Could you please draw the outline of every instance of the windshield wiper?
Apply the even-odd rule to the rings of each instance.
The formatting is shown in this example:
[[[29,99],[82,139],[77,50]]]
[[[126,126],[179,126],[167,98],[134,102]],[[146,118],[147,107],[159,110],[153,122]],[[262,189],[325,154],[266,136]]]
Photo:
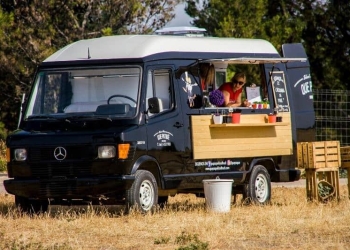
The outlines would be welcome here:
[[[98,116],[94,116],[88,115],[90,116],[84,115],[66,116],[57,117],[50,115],[32,115],[27,118],[27,120],[36,120],[34,119],[41,120],[45,120],[60,121],[64,121],[68,123],[71,123],[72,121],[83,120],[104,120],[112,122],[112,120],[110,117]]]
[[[54,116],[46,115],[33,115],[28,117],[27,116],[27,120],[40,119],[55,120],[61,120],[65,118],[52,117]]]
[[[98,116],[85,116],[79,115],[81,116],[76,115],[78,116],[70,116],[66,118],[67,123],[68,122],[71,122],[73,119],[74,121],[79,119],[90,120],[106,120],[112,122],[112,119],[110,117]]]
[[[33,115],[35,116],[30,116],[26,119],[29,120],[36,120],[34,119],[41,120],[45,120],[50,121],[48,120],[55,121],[63,121],[68,123],[72,123],[71,122],[68,118],[64,117],[56,117],[49,115]]]

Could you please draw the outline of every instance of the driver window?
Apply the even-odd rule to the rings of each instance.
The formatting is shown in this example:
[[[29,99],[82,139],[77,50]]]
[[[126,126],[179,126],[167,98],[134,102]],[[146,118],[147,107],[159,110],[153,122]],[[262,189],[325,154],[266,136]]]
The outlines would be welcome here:
[[[146,103],[146,107],[148,111],[148,99],[154,97],[158,98],[160,106],[160,113],[169,110],[171,107],[171,98],[170,83],[171,71],[167,69],[158,69],[154,70],[149,70],[148,73],[147,86]],[[148,115],[154,115],[152,114],[148,113],[150,114]]]

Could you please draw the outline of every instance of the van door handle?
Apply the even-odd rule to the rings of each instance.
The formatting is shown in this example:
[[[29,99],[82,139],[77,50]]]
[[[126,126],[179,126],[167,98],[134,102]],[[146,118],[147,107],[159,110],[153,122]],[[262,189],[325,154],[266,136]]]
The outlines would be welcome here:
[[[174,127],[179,128],[184,126],[182,123],[178,122],[177,121],[174,125]]]

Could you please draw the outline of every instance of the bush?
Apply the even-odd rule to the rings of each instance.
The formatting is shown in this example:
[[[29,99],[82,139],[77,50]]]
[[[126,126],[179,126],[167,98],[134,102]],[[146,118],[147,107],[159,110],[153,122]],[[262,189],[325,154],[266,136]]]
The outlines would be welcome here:
[[[7,170],[6,165],[6,146],[4,141],[0,139],[0,172],[3,172]]]
[[[4,124],[1,122],[0,123],[0,142],[1,140],[5,140],[5,139],[8,133],[7,129],[6,129]],[[0,154],[1,156],[1,152]]]
[[[198,239],[198,235],[196,234],[192,234],[194,235],[184,232],[183,231],[181,235],[176,237],[175,242],[176,244],[180,244],[181,246],[176,250],[207,250],[209,249],[209,245],[207,242],[203,242]]]

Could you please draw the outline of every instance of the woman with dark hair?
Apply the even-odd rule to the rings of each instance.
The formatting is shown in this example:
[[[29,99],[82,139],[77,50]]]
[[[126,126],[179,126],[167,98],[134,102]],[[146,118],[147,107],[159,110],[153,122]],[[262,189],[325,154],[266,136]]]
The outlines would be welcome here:
[[[211,91],[213,88],[214,81],[215,75],[215,70],[214,66],[208,63],[203,63],[199,65],[200,79],[201,83],[201,87],[203,91]]]

